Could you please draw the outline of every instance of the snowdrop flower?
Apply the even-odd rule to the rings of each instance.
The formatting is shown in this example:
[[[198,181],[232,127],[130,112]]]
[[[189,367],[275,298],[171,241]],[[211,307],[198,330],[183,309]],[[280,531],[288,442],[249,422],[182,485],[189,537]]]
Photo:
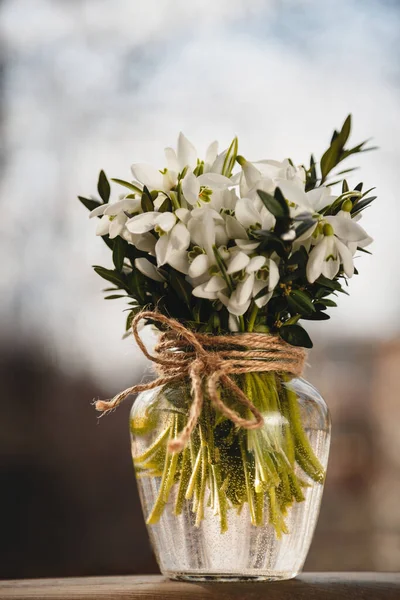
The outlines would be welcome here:
[[[102,215],[102,217],[99,221],[96,231],[96,235],[100,236],[109,235],[111,239],[113,239],[122,233],[129,218],[129,215],[134,213],[140,210],[140,199],[130,199],[126,198],[114,203],[100,205],[90,212],[89,218],[97,217]]]
[[[169,147],[165,149],[165,155],[167,164],[167,168],[161,171],[150,165],[143,163],[136,163],[131,166],[132,173],[136,181],[145,186],[151,191],[153,190],[162,191],[168,193],[177,183],[179,174],[186,168],[195,169],[197,162],[197,151],[187,138],[181,132],[178,138],[177,151]]]
[[[139,258],[135,260],[135,266],[142,274],[151,279],[158,282],[164,282],[165,278],[161,275],[153,263],[151,263],[148,259],[144,258]]]
[[[344,272],[350,279],[354,273],[353,254],[347,244],[349,243],[354,244],[365,243],[369,237],[361,226],[352,220],[339,215],[325,217],[319,226],[322,227],[322,235],[315,246],[310,253],[307,265],[307,279],[312,283],[322,274],[329,279],[333,279],[338,273],[342,263]]]
[[[222,175],[209,172],[197,177],[192,171],[189,171],[182,181],[182,191],[186,200],[190,205],[195,206],[199,203],[204,202],[210,202],[214,189],[221,189],[226,188],[232,184],[230,179]]]
[[[149,211],[138,215],[128,220],[126,227],[132,234],[143,234],[154,229],[160,236],[155,245],[155,251],[158,267],[168,263],[181,272],[186,274],[188,270],[188,263],[187,258],[183,253],[190,246],[190,234],[183,222],[177,221],[176,214],[169,212],[165,212]]]
[[[313,283],[321,274],[330,279],[333,279],[339,271],[341,263],[348,278],[353,276],[354,271],[354,267],[351,253],[345,244],[338,239],[334,234],[333,227],[328,223],[324,225],[322,238],[316,246],[312,250],[309,256],[306,269],[308,282]]]
[[[350,212],[353,206],[351,201],[347,200],[343,205],[341,210],[339,211],[337,215],[354,223],[358,222],[362,216],[360,214],[353,217]],[[373,242],[373,238],[366,234],[364,238],[357,241],[348,241],[347,245],[353,256],[357,250],[357,248],[364,248]]]
[[[248,198],[240,198],[237,202],[235,210],[235,216],[238,222],[247,230],[252,228],[271,229],[275,223],[275,219],[271,213],[267,209],[262,202],[260,198],[252,200]]]

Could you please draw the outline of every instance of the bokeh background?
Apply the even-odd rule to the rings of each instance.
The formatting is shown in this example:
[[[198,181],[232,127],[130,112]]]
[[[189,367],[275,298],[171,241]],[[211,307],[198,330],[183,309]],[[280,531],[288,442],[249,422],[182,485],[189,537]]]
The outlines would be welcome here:
[[[93,396],[107,397],[140,379],[148,366],[130,339],[122,341],[124,306],[102,301],[102,283],[89,265],[112,266],[108,250],[94,234],[95,224],[75,196],[94,194],[99,168],[114,177],[129,178],[131,162],[148,161],[163,166],[163,147],[173,144],[180,129],[202,150],[216,137],[224,147],[238,133],[241,153],[250,158],[284,158],[289,154],[297,164],[308,159],[311,150],[319,155],[349,112],[354,113],[354,143],[372,137],[381,150],[358,157],[362,170],[348,179],[354,184],[363,179],[367,187],[377,186],[379,201],[365,212],[364,226],[375,239],[372,256],[362,255],[356,265],[362,275],[351,280],[350,297],[343,296],[330,321],[310,328],[316,345],[310,355],[307,378],[318,387],[330,405],[333,421],[332,453],[321,516],[306,567],[311,570],[400,570],[400,397],[400,291],[398,233],[399,218],[398,177],[400,157],[400,3],[395,0],[190,0],[0,0],[0,415],[0,515],[0,577],[24,577],[157,572],[139,507],[130,456],[126,405],[111,417],[98,421],[91,403]]]

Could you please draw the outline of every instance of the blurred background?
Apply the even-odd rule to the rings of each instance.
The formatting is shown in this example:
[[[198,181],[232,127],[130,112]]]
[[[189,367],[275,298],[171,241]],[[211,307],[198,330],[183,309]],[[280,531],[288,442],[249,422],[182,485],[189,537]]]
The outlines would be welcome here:
[[[1,495],[0,578],[158,572],[142,520],[130,457],[128,429],[129,402],[114,415],[98,421],[91,402],[94,397],[107,397],[140,380],[147,365],[130,339],[122,341],[125,306],[102,301],[103,282],[91,269],[92,263],[112,267],[107,247],[94,235],[95,225],[75,196],[95,193],[98,171],[103,167],[109,176],[129,179],[131,162],[148,161],[163,167],[163,147],[173,144],[181,129],[201,151],[216,137],[225,148],[236,133],[239,137],[241,153],[250,159],[267,158],[307,161],[311,150],[319,156],[348,113],[353,112],[355,144],[371,136],[381,150],[357,157],[363,169],[348,179],[354,184],[364,181],[367,188],[377,186],[379,200],[365,212],[363,225],[375,239],[372,256],[363,255],[356,264],[361,275],[351,280],[350,297],[343,296],[330,321],[309,328],[315,342],[306,376],[328,401],[333,417],[332,452],[321,516],[306,566],[308,570],[400,570],[400,402],[400,290],[398,238],[399,200],[397,196],[400,153],[400,3],[395,0],[263,0],[149,0],[145,2],[121,0],[0,0],[0,380],[1,384],[0,461]]]

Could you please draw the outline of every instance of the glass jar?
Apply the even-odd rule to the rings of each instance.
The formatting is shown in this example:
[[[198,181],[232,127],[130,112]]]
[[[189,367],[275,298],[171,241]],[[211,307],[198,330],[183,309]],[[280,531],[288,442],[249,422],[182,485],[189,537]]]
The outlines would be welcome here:
[[[185,424],[191,400],[189,380],[140,393],[134,403],[130,417],[132,452],[142,506],[150,537],[161,572],[170,578],[189,580],[275,580],[290,579],[301,571],[310,545],[319,513],[330,443],[330,418],[326,404],[314,387],[301,378],[291,379],[288,375],[267,372],[236,376],[235,381],[264,416],[264,425],[259,429],[248,430],[236,427],[234,423],[216,411],[207,397],[199,420],[187,446],[180,453],[172,454],[167,449],[169,439],[176,437]],[[227,390],[221,389],[221,398],[243,416],[249,417]]]

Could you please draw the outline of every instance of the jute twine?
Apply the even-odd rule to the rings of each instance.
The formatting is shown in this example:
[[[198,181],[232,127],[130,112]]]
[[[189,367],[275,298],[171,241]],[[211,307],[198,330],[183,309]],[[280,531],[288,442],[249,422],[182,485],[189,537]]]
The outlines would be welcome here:
[[[187,423],[176,438],[170,440],[168,448],[170,452],[179,452],[185,448],[200,416],[204,402],[203,383],[210,400],[217,409],[239,427],[250,429],[260,428],[263,424],[263,416],[229,375],[256,372],[283,372],[296,376],[301,376],[306,356],[304,349],[291,346],[279,337],[270,334],[248,333],[216,336],[196,333],[188,329],[176,320],[152,311],[142,311],[133,320],[132,329],[136,342],[144,355],[155,364],[158,378],[151,382],[135,385],[124,390],[108,401],[98,400],[95,404],[97,411],[108,412],[116,408],[126,397],[170,383],[180,381],[188,376],[191,382],[191,403]],[[138,326],[142,319],[152,320],[168,328],[161,334],[153,355],[149,353],[139,335]],[[242,417],[222,400],[219,391],[220,385],[230,389],[239,402],[250,410],[254,418],[249,420]]]

